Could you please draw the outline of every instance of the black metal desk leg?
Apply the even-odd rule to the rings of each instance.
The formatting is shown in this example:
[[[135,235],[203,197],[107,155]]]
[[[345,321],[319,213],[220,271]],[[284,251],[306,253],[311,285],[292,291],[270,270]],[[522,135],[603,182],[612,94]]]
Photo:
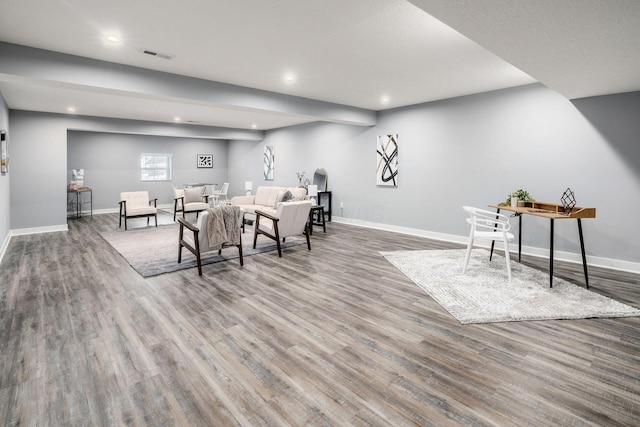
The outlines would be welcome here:
[[[521,241],[522,227],[522,215],[518,214],[519,226],[518,245],[518,262],[521,262],[521,249],[522,243],[521,245],[522,239]]]
[[[588,273],[587,266],[586,256],[584,243],[583,234],[581,223],[581,219],[577,217],[577,222],[578,226],[580,242],[583,265],[583,266],[585,278],[586,288],[589,289]]]
[[[553,268],[554,246],[554,220],[552,217],[550,220],[550,262],[549,266],[550,284],[550,288],[552,288],[553,280]]]
[[[492,259],[492,257],[494,249],[495,244],[495,240],[493,240],[491,241],[490,258],[490,262]],[[501,213],[500,212],[500,210],[498,207],[497,209],[497,214]],[[498,218],[498,214],[496,217],[496,221]]]

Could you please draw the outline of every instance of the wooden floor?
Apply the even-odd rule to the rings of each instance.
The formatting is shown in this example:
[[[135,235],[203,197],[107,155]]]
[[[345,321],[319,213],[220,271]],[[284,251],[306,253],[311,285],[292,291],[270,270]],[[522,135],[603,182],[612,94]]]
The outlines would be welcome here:
[[[377,253],[381,250],[433,249],[457,246],[425,239],[329,222],[326,234],[315,228],[310,253],[304,245],[286,249],[281,260],[274,252],[247,257],[243,268],[233,261],[205,266],[203,278],[194,269],[143,279],[99,236],[98,231],[118,228],[116,213],[70,220],[68,232],[13,237],[0,267],[0,421],[1,425],[58,426],[144,425],[191,426],[361,426],[457,425],[474,426],[640,426],[640,318],[518,322],[463,326]],[[590,268],[592,290],[640,308],[639,276]],[[581,266],[556,265],[557,274],[582,284]],[[545,261],[529,260],[528,264],[547,268]],[[145,226],[143,219],[129,225]]]

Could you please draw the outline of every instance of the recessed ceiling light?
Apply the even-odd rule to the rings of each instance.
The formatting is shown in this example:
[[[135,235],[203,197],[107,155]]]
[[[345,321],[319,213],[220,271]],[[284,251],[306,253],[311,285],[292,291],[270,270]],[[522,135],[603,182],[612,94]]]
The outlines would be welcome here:
[[[252,125],[251,123],[251,128],[254,129],[258,128],[257,127],[257,124],[253,123]]]
[[[176,116],[175,118],[174,116],[174,121],[176,122],[180,122],[181,120],[181,118]]]
[[[71,113],[75,113],[76,111],[75,107],[69,106],[71,107],[67,107],[67,112]]]
[[[296,79],[294,74],[292,73],[288,73],[284,75],[284,81],[288,83],[291,83],[295,81]]]
[[[116,35],[110,34],[108,35],[106,35],[105,38],[109,43],[119,43],[120,41],[120,37]]]
[[[388,96],[382,96],[380,99],[381,104],[385,105],[389,103],[390,99]]]

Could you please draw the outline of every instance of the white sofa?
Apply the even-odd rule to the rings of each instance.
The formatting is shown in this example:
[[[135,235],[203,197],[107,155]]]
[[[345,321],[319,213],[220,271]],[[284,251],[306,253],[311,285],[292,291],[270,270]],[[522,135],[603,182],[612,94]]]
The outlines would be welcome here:
[[[307,193],[305,188],[293,187],[259,186],[256,191],[256,195],[240,196],[235,196],[229,201],[233,205],[240,206],[245,212],[245,219],[255,219],[255,211],[259,210],[272,215],[276,214],[279,203],[283,201],[283,197],[289,196],[285,193],[289,192],[292,195],[290,201],[308,200]]]

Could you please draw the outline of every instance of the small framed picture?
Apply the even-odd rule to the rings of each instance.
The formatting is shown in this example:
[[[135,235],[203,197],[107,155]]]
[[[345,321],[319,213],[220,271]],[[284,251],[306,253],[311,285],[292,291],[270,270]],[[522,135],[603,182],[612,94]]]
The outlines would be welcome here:
[[[210,154],[198,154],[197,157],[197,167],[200,168],[213,168],[213,156]]]

